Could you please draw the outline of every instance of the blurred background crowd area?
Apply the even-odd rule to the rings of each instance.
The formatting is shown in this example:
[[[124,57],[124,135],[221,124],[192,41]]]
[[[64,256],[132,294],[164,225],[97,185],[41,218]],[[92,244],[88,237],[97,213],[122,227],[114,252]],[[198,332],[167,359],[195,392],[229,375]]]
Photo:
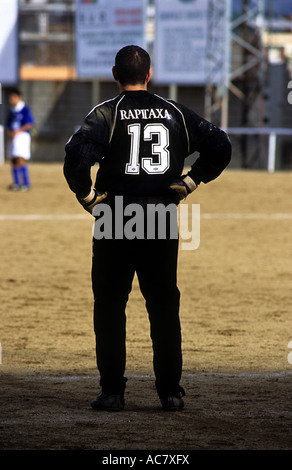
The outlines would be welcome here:
[[[157,19],[157,2],[153,0],[143,0],[143,27],[144,45],[151,54],[154,74],[148,90],[168,98],[172,98],[187,105],[206,118],[230,131],[233,147],[233,159],[230,166],[236,168],[267,169],[272,151],[276,157],[273,169],[288,170],[292,168],[292,140],[291,123],[292,105],[287,97],[292,90],[292,4],[290,0],[206,0],[207,16],[205,64],[209,68],[203,83],[170,83],[155,79],[155,70],[157,63],[155,48],[159,26]],[[36,123],[32,141],[32,161],[63,161],[65,143],[93,106],[118,94],[116,85],[110,77],[95,76],[83,77],[78,75],[76,48],[78,40],[76,26],[76,10],[88,4],[97,11],[102,7],[103,0],[19,0],[17,7],[17,83],[2,83],[2,104],[0,108],[0,125],[4,125],[9,106],[7,98],[9,86],[16,84],[20,86],[25,100],[32,109]],[[212,79],[212,71],[227,69],[227,73],[216,84]],[[224,35],[222,53],[217,49],[218,39]],[[185,5],[187,0],[170,0],[180,2]],[[1,2],[0,13],[6,6]],[[271,141],[271,135],[277,138]],[[171,50],[168,54],[171,61]]]

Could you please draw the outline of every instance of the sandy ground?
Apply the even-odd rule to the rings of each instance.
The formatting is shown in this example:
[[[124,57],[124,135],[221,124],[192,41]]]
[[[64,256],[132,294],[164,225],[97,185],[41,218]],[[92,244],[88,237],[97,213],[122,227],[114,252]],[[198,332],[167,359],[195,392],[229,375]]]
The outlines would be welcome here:
[[[179,285],[182,297],[181,308],[184,360],[183,386],[186,390],[185,409],[177,413],[163,413],[155,393],[148,319],[143,300],[135,280],[127,311],[127,372],[126,409],[119,413],[95,412],[88,406],[98,390],[98,376],[95,364],[92,312],[93,303],[90,284],[92,217],[83,211],[66,185],[60,164],[30,164],[32,190],[27,193],[13,193],[6,191],[10,180],[10,167],[6,164],[0,167],[0,221],[1,275],[0,279],[1,349],[0,450],[93,450],[112,451],[159,450],[181,452],[208,450],[292,450],[292,357],[291,296],[292,271],[291,262],[291,243],[292,223],[291,196],[292,172],[269,174],[265,172],[228,170],[215,181],[201,187],[188,198],[188,206],[200,203],[200,247],[195,250],[179,250]]]

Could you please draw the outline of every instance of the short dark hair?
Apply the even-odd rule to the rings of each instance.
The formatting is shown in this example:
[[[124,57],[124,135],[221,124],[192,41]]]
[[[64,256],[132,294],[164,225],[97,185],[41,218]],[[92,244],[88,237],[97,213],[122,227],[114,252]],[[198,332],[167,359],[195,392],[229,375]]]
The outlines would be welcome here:
[[[150,58],[149,54],[145,50],[138,46],[134,45],[130,45],[124,47],[117,52],[115,59],[115,67],[116,77],[122,85],[129,85],[144,84],[148,73],[150,68]]]
[[[14,94],[20,96],[22,96],[21,90],[17,87],[11,87],[9,88],[8,89],[8,93],[9,95]]]

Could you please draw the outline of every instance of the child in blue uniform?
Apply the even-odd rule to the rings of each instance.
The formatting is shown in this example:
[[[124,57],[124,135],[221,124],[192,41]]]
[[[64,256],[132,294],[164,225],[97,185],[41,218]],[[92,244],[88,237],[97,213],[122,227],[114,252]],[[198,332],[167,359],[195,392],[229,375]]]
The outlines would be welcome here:
[[[31,156],[31,138],[30,131],[34,124],[34,119],[30,109],[23,100],[20,90],[16,88],[12,88],[9,93],[9,100],[11,107],[6,120],[6,130],[9,141],[8,148],[8,153],[11,160],[12,170],[13,184],[9,186],[9,190],[20,190],[25,191],[30,189],[30,184],[29,171],[27,163]]]

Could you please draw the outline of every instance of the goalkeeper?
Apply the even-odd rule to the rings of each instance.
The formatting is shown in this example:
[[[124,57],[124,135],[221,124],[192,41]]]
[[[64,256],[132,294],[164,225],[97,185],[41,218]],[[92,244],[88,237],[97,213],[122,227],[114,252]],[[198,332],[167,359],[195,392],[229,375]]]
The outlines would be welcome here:
[[[113,76],[119,88],[120,94],[114,98],[97,105],[86,117],[82,126],[70,139],[65,148],[64,174],[70,188],[84,208],[96,218],[96,227],[102,227],[101,219],[105,213],[112,215],[103,224],[112,228],[124,213],[130,215],[134,204],[146,215],[150,205],[177,206],[181,200],[189,195],[202,183],[206,183],[217,178],[229,163],[231,156],[231,145],[227,134],[191,110],[177,103],[148,92],[147,87],[151,76],[150,59],[146,51],[137,46],[126,46],[117,53],[113,70]],[[145,233],[132,237],[113,229],[111,238],[95,230],[93,241],[92,285],[94,296],[94,327],[96,338],[96,356],[100,379],[101,391],[90,405],[97,410],[120,410],[124,408],[126,353],[126,319],[125,310],[135,271],[138,278],[141,291],[145,299],[150,322],[156,390],[164,410],[181,410],[184,405],[184,391],[181,385],[182,364],[181,331],[179,314],[180,294],[177,284],[177,269],[178,237],[174,238],[166,217],[165,237],[147,237],[147,219],[145,225]],[[188,173],[182,176],[185,158],[197,151],[199,155]],[[97,161],[99,165],[96,180],[92,185],[90,169]],[[122,196],[123,203],[120,207],[116,202]],[[129,218],[125,218],[125,227],[129,222]]]

